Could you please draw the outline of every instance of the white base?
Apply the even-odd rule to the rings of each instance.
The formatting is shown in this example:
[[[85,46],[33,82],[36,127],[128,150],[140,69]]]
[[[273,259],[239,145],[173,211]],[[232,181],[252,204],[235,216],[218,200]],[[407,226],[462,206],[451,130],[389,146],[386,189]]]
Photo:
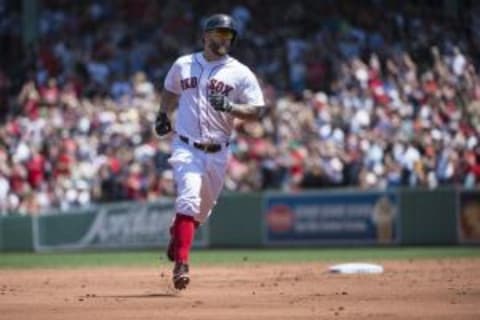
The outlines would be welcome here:
[[[351,274],[378,274],[384,272],[383,266],[375,264],[365,263],[345,263],[343,264],[339,264],[329,267],[329,271],[332,273]]]

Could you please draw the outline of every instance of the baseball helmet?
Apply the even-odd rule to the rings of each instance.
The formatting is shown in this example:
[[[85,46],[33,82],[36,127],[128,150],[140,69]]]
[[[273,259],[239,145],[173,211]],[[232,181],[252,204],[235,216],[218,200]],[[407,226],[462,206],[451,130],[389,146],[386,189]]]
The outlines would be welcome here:
[[[215,29],[227,29],[233,32],[233,36],[232,43],[233,43],[238,33],[235,21],[232,17],[226,14],[215,14],[208,17],[205,22],[203,30],[205,32],[211,31]]]

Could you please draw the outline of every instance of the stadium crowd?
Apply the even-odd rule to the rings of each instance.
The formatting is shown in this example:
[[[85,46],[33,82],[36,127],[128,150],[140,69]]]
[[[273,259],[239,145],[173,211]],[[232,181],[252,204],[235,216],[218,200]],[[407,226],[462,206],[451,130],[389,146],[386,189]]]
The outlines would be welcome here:
[[[86,1],[68,9],[64,1],[45,1],[39,17],[39,42],[20,57],[15,55],[20,45],[19,17],[12,14],[0,28],[0,36],[11,49],[2,51],[0,70],[0,213],[40,214],[57,209],[66,210],[102,202],[128,200],[147,201],[174,194],[172,173],[167,162],[170,150],[168,139],[160,139],[152,133],[152,123],[158,108],[162,79],[176,56],[199,49],[201,22],[209,13],[221,11],[232,14],[239,22],[239,41],[233,55],[250,66],[259,77],[271,113],[260,122],[238,122],[232,142],[232,155],[226,181],[226,191],[253,191],[271,189],[294,191],[309,188],[355,187],[365,189],[384,189],[402,186],[434,188],[446,185],[471,188],[480,186],[480,17],[473,9],[469,34],[449,20],[413,14],[399,9],[382,7],[381,2],[279,2],[266,16],[258,1],[248,1],[241,5],[233,1],[194,5],[186,1]]]

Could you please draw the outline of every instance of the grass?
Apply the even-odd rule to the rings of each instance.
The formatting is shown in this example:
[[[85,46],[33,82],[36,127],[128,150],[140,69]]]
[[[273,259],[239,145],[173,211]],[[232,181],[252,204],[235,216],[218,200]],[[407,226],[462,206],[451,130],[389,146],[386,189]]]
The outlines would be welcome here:
[[[243,249],[219,250],[194,250],[191,258],[193,264],[219,264],[232,265],[240,263],[278,263],[319,261],[332,262],[363,261],[373,262],[378,260],[419,259],[466,258],[480,258],[480,250],[476,247],[411,247],[377,248],[372,247],[364,248],[325,248],[303,249],[255,249],[247,250]],[[162,249],[155,251],[109,251],[62,253],[0,253],[0,268],[70,268],[112,266],[149,266],[154,267],[167,262]]]

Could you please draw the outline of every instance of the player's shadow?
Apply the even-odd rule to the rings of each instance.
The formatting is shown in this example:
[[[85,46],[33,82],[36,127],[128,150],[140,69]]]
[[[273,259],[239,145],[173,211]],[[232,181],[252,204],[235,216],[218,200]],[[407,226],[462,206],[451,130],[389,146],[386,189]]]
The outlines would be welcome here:
[[[175,298],[180,296],[179,293],[171,292],[165,292],[163,293],[154,293],[136,294],[114,295],[97,295],[87,296],[87,298],[105,298],[124,299],[130,299],[157,298]]]

